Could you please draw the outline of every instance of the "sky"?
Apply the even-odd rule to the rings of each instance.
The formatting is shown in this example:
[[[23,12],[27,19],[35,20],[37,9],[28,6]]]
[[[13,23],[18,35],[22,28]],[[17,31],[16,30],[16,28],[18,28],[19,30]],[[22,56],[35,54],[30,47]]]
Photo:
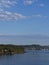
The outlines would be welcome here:
[[[32,35],[37,34],[48,35],[49,37],[49,0],[0,0],[0,35]]]
[[[49,36],[43,35],[0,35],[0,44],[8,44],[21,45],[30,45],[34,44],[45,45],[49,45]]]

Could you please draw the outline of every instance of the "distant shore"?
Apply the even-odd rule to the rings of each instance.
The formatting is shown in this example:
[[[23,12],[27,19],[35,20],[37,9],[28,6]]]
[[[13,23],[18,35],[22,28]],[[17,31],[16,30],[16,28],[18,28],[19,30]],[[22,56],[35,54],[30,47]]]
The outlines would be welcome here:
[[[23,47],[22,46],[12,45],[0,45],[0,55],[7,55],[18,54],[25,53],[25,51]]]
[[[26,52],[26,50],[49,50],[49,46],[45,46],[37,45],[12,45],[8,44],[6,45],[0,44],[0,55],[9,55],[18,54],[22,54]]]

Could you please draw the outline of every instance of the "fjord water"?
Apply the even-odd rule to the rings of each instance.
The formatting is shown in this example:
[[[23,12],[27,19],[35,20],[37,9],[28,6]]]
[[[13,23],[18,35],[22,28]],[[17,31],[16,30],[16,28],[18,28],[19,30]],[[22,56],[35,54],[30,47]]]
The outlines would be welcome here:
[[[27,53],[21,54],[9,55],[5,56],[7,55],[3,56],[0,56],[0,65],[49,65],[49,51],[40,51],[36,50],[38,51],[28,50]]]

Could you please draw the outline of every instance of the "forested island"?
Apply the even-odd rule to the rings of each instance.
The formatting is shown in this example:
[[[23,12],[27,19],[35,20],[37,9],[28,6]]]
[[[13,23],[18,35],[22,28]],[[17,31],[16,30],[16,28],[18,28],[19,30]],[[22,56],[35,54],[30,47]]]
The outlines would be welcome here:
[[[19,54],[26,53],[26,50],[49,50],[49,46],[45,46],[37,45],[9,45],[11,44],[6,45],[0,44],[0,55],[8,55]]]

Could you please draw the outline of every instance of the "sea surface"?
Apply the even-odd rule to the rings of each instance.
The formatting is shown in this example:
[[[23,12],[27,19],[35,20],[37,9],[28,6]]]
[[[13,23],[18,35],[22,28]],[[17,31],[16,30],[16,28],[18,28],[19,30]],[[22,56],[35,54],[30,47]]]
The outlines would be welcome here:
[[[0,57],[0,65],[49,65],[49,51],[41,51],[35,50],[37,51],[33,50],[28,50],[27,53],[21,54],[9,55],[5,56],[7,55],[3,56],[5,55],[1,56]]]

